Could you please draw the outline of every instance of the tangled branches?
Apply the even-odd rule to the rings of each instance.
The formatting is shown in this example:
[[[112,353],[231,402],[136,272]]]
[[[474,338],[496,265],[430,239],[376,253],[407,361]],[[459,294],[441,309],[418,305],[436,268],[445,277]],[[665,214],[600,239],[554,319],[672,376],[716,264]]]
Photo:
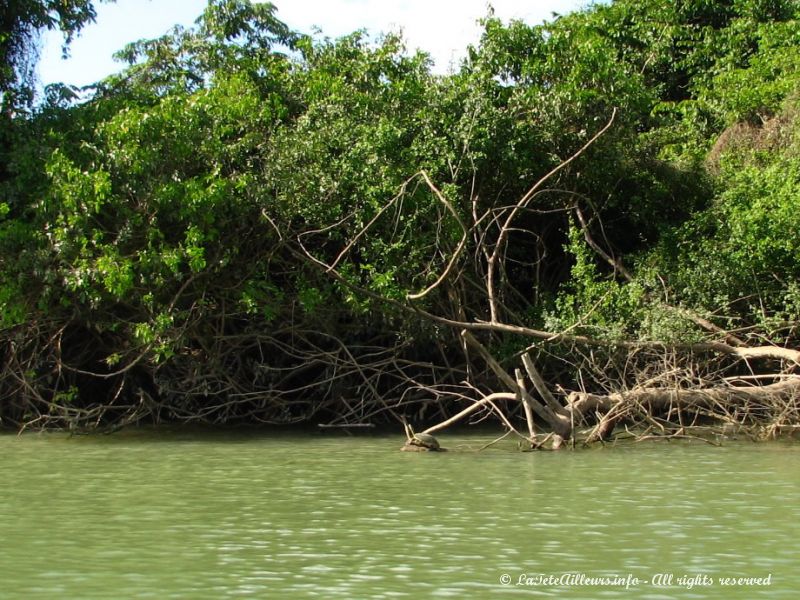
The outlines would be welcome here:
[[[343,256],[350,252],[389,207],[399,202],[406,187],[351,239],[331,264],[317,257],[299,241],[304,255],[331,277],[361,293],[428,322],[460,331],[463,364],[468,377],[457,390],[427,389],[453,404],[468,402],[467,408],[425,431],[435,432],[479,410],[493,412],[509,431],[530,441],[534,447],[541,447],[536,431],[543,425],[555,447],[576,436],[579,428],[589,426],[585,442],[608,439],[617,424],[636,429],[647,437],[655,427],[660,434],[681,435],[689,428],[716,424],[757,427],[771,436],[797,422],[800,384],[791,372],[800,364],[800,350],[774,345],[752,346],[696,313],[662,303],[664,307],[706,332],[707,340],[690,342],[597,337],[579,331],[582,318],[563,331],[549,331],[528,327],[511,306],[516,293],[509,274],[511,232],[520,232],[516,221],[540,192],[544,192],[547,181],[573,162],[612,126],[615,114],[585,145],[535,183],[515,204],[479,214],[477,197],[471,198],[472,222],[467,224],[424,171],[417,175],[446,209],[436,227],[445,229],[447,217],[461,230],[460,240],[442,260],[441,273],[427,275],[432,282],[421,292],[407,294],[404,299],[384,298],[351,282],[337,267]],[[520,368],[513,377],[487,347],[516,338],[532,338],[538,342],[518,353],[534,391],[529,392]],[[565,384],[574,388],[569,392],[558,384],[556,394],[539,372],[529,352],[536,347],[541,352],[553,351],[569,374]],[[586,218],[576,204],[564,208],[564,212],[575,210],[587,245],[629,283],[634,278],[621,262],[592,238]],[[431,309],[419,303],[440,286],[448,301]],[[521,434],[513,424],[513,412],[523,412],[529,434]],[[746,385],[735,375],[743,366],[750,377]],[[769,364],[774,370],[756,375],[756,364]],[[472,240],[472,252],[465,252],[466,240]],[[658,301],[645,295],[643,301]]]
[[[153,293],[42,319],[4,330],[0,339],[3,361],[0,376],[0,418],[4,427],[63,427],[78,431],[146,422],[178,422],[348,425],[409,420],[431,424],[430,433],[464,420],[492,417],[532,447],[578,440],[589,442],[609,439],[615,431],[676,436],[698,427],[749,428],[761,436],[774,436],[798,424],[798,350],[775,344],[753,344],[687,309],[671,306],[647,292],[638,301],[662,304],[671,314],[692,324],[703,339],[666,341],[608,334],[586,326],[611,291],[597,297],[566,327],[552,330],[542,326],[542,304],[536,305],[549,245],[541,243],[556,220],[568,221],[574,213],[586,246],[630,285],[635,277],[614,252],[595,237],[575,193],[548,187],[612,127],[616,113],[590,140],[540,178],[513,204],[484,203],[476,193],[455,200],[423,170],[405,181],[385,204],[340,215],[321,226],[282,213],[278,206],[244,205],[237,231],[254,258],[233,263],[223,250],[203,255],[197,246],[189,275],[179,275],[155,299]],[[534,202],[553,195],[570,200],[566,205],[539,207]]]

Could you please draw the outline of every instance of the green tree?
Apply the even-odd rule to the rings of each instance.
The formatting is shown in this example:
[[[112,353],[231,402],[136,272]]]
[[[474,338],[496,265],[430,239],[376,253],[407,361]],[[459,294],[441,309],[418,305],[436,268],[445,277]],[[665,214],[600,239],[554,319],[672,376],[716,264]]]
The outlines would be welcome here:
[[[0,380],[5,396],[24,399],[3,405],[22,423],[30,406],[54,415],[67,397],[72,410],[99,401],[106,419],[123,418],[102,403],[107,396],[129,395],[127,406],[180,418],[298,420],[321,410],[342,411],[341,398],[398,393],[414,368],[441,360],[451,368],[425,374],[439,383],[462,381],[466,369],[456,334],[410,311],[408,296],[433,287],[412,305],[455,320],[488,320],[487,271],[492,252],[503,262],[494,271],[500,318],[523,326],[582,332],[601,338],[693,339],[705,335],[658,297],[713,318],[716,310],[760,335],[772,335],[771,323],[790,319],[797,301],[797,156],[796,103],[790,99],[797,85],[796,3],[747,0],[721,3],[617,0],[537,26],[486,18],[482,39],[455,74],[433,75],[425,53],[408,53],[398,35],[371,40],[362,31],[336,40],[319,40],[289,30],[270,3],[212,0],[194,26],[130,45],[119,53],[128,68],[96,84],[90,99],[72,104],[52,93],[40,107],[9,120],[4,177],[0,181],[0,342],[15,375]],[[502,235],[505,219],[537,180],[562,165],[534,194]],[[490,342],[502,356],[519,351],[520,340],[496,334]],[[614,124],[573,161],[563,163],[607,124],[614,113]],[[713,144],[717,161],[705,161]]]
[[[65,36],[64,53],[73,38],[86,24],[94,21],[96,14],[93,0],[5,0],[0,7],[0,99],[4,112],[17,107],[29,106],[33,101],[35,78],[35,69],[38,56],[39,36],[43,30],[60,30]]]

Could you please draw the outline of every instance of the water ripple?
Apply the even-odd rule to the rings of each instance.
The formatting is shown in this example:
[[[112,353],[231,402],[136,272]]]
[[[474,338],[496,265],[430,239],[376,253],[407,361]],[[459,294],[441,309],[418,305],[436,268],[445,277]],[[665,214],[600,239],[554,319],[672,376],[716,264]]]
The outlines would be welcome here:
[[[0,491],[0,570],[4,598],[234,598],[238,597],[341,598],[492,598],[503,596],[598,598],[632,598],[631,591],[607,586],[517,585],[520,576],[577,574],[633,576],[650,580],[654,575],[730,577],[772,576],[771,587],[726,587],[725,598],[794,598],[800,579],[796,568],[800,547],[800,451],[795,444],[732,445],[721,448],[694,445],[640,446],[558,453],[520,454],[506,447],[478,454],[464,450],[436,456],[399,453],[396,439],[323,438],[126,433],[98,439],[49,436],[0,437],[0,461],[5,479]],[[647,584],[636,587],[636,598],[704,598],[708,590],[675,586],[662,588]],[[480,446],[480,439],[447,440],[450,448]],[[505,587],[499,579],[506,573],[512,580]]]

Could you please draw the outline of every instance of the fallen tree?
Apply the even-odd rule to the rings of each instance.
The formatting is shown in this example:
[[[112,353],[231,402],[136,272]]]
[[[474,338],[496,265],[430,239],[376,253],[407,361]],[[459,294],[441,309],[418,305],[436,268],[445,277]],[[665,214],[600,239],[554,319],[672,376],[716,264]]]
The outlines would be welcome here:
[[[337,270],[339,262],[389,207],[402,200],[402,191],[347,243],[333,263],[325,263],[305,247],[302,234],[296,239],[303,255],[332,278],[364,295],[429,322],[459,331],[467,365],[471,365],[473,352],[494,375],[505,391],[481,392],[479,382],[467,380],[464,384],[474,395],[465,394],[463,390],[447,392],[436,386],[417,385],[433,394],[471,403],[468,407],[425,430],[424,434],[442,430],[480,411],[491,410],[511,433],[527,440],[533,448],[544,447],[539,431],[544,430],[551,448],[560,448],[568,439],[574,443],[579,429],[589,427],[582,440],[587,443],[608,440],[618,424],[637,425],[643,433],[657,427],[663,434],[680,435],[687,427],[714,422],[743,427],[752,425],[773,436],[800,418],[800,378],[790,375],[800,364],[800,350],[774,345],[752,346],[692,311],[667,305],[667,309],[690,321],[716,339],[692,342],[667,342],[655,340],[611,339],[567,331],[547,331],[504,321],[502,315],[513,314],[503,306],[503,278],[498,275],[505,272],[506,247],[517,218],[555,175],[570,165],[613,125],[615,114],[585,145],[537,181],[514,205],[481,216],[473,211],[473,222],[467,226],[425,171],[417,175],[436,196],[463,232],[444,269],[424,291],[407,294],[405,299],[387,298],[352,283]],[[762,362],[779,368],[754,376],[750,385],[736,386],[713,381],[687,386],[688,377],[674,377],[672,387],[635,386],[624,390],[625,381],[618,382],[619,389],[601,393],[579,390],[554,392],[534,364],[530,350],[554,345],[622,350],[631,354],[645,350],[656,356],[681,354],[687,357],[724,356],[745,364],[752,374],[759,370],[754,366]],[[481,288],[489,319],[466,320],[466,299],[453,291],[464,289],[463,282],[450,283],[450,297],[456,296],[451,314],[439,314],[420,307],[418,301],[449,280],[464,277],[463,256],[468,238],[477,241],[472,254],[482,265],[471,265],[473,272],[483,273]],[[475,335],[533,338],[537,344],[518,354],[527,379],[517,367],[512,374]],[[613,258],[589,237],[584,216],[577,210],[588,245],[628,281],[633,277],[617,258]],[[521,406],[527,425],[527,435],[517,430],[503,405]],[[527,391],[529,382],[535,391]],[[761,386],[762,381],[776,381]]]

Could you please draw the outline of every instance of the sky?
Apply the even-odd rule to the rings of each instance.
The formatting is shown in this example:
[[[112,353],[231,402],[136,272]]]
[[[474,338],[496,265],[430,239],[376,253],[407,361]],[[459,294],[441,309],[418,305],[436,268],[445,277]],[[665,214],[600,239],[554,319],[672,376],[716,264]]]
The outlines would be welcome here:
[[[484,0],[274,0],[278,17],[292,28],[304,33],[311,33],[318,27],[324,36],[335,38],[363,28],[374,35],[401,30],[410,49],[420,48],[432,55],[436,72],[445,73],[461,59],[468,44],[478,42],[480,34],[479,19],[486,16],[488,3]],[[191,26],[207,4],[206,0],[118,0],[111,4],[95,2],[97,13],[96,23],[87,26],[69,47],[70,59],[63,60],[61,50],[63,39],[59,32],[46,32],[38,68],[42,85],[59,82],[80,86],[91,84],[119,70],[122,66],[113,60],[112,54],[134,40],[161,36],[176,24]],[[564,14],[587,5],[590,0],[490,0],[496,16],[506,21],[515,18],[533,24],[552,19],[553,13]]]

